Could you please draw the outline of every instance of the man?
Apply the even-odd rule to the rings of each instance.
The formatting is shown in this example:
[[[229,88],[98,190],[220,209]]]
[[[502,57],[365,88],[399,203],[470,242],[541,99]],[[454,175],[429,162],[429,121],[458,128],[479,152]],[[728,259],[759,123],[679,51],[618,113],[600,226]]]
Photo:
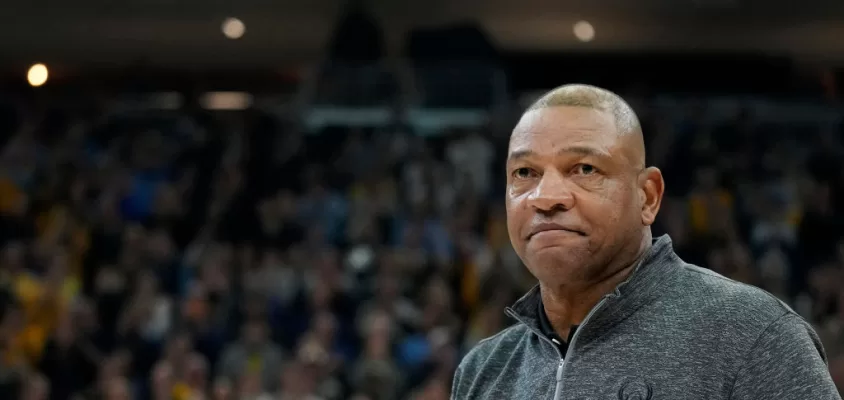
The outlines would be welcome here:
[[[827,370],[823,349],[811,327],[792,310],[764,291],[729,280],[713,272],[683,262],[674,252],[668,236],[653,240],[650,227],[657,215],[665,187],[660,170],[646,166],[642,133],[635,113],[619,96],[605,90],[585,85],[567,85],[549,92],[528,109],[512,133],[508,152],[506,202],[509,234],[515,250],[540,284],[505,312],[519,323],[479,343],[460,363],[453,382],[452,399],[840,399]]]

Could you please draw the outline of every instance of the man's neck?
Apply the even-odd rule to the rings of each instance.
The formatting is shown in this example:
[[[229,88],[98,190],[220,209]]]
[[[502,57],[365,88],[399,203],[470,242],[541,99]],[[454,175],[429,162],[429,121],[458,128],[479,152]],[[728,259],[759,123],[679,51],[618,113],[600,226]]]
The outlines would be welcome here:
[[[609,265],[605,273],[592,280],[577,284],[549,285],[540,282],[540,292],[544,309],[549,321],[557,334],[564,338],[568,337],[572,326],[580,325],[589,313],[597,304],[603,296],[613,291],[621,283],[628,278],[646,252],[650,247],[651,241],[648,237],[632,260],[616,265]]]

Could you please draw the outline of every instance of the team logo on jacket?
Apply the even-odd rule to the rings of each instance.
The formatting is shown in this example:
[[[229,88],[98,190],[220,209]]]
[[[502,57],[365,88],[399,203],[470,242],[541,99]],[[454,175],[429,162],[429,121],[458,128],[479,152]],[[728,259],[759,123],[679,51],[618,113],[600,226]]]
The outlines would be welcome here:
[[[651,400],[653,393],[652,387],[647,383],[643,381],[626,381],[621,387],[618,392],[618,400]]]

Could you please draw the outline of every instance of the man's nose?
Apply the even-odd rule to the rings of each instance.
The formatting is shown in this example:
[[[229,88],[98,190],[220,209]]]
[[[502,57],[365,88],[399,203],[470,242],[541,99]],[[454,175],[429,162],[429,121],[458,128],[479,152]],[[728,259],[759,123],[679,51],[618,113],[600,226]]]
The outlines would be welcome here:
[[[538,184],[528,198],[528,205],[541,212],[565,211],[571,209],[575,203],[575,199],[568,180],[560,173],[556,171],[544,173]]]

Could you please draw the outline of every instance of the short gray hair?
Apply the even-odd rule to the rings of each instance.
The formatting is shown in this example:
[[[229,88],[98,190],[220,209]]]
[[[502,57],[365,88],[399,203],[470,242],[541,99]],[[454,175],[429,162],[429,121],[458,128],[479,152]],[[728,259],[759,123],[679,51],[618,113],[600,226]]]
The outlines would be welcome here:
[[[609,113],[614,117],[619,134],[641,133],[641,128],[639,120],[632,107],[618,95],[608,90],[594,86],[583,84],[567,84],[556,88],[543,95],[526,109],[525,113],[545,108],[566,106],[591,108]]]

